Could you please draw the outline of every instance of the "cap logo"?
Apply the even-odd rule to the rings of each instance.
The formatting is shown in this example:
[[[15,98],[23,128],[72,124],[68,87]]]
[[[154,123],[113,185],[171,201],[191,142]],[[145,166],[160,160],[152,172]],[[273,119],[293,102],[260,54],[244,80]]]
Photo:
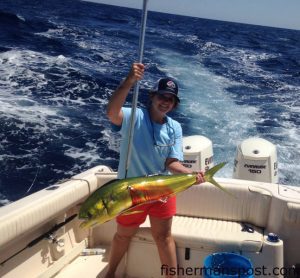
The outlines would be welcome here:
[[[167,86],[173,89],[177,88],[176,87],[176,86],[174,82],[170,80],[170,81],[167,82]]]

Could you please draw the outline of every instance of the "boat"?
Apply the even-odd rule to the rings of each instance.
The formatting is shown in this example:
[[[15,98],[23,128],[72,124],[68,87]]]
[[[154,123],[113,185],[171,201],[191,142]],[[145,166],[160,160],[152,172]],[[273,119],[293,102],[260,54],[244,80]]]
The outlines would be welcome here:
[[[142,225],[131,241],[129,249],[118,267],[116,277],[138,278],[163,277],[167,274],[175,274],[179,277],[206,277],[215,270],[206,265],[206,259],[215,254],[236,254],[251,261],[250,277],[268,276],[273,277],[300,277],[300,187],[279,184],[273,181],[262,181],[248,179],[234,178],[215,178],[234,198],[208,183],[195,185],[177,196],[177,213],[173,218],[172,233],[176,243],[178,266],[170,273],[161,265],[155,243],[152,237],[148,218]],[[99,165],[81,173],[0,208],[0,277],[8,278],[25,277],[37,277],[41,278],[52,277],[62,278],[75,277],[104,277],[107,270],[110,247],[116,228],[115,220],[87,229],[80,228],[81,221],[78,217],[79,208],[86,198],[98,188],[117,177],[117,173],[105,165]],[[208,144],[191,143],[188,136],[185,140],[189,146],[185,148],[185,163],[192,168],[196,165],[201,169],[207,169],[213,165],[212,154],[201,155],[201,147]],[[260,166],[239,163],[255,178],[261,170]],[[277,164],[275,160],[264,170],[277,175]],[[198,156],[191,152],[197,149]],[[199,165],[201,160],[205,161],[203,165]]]
[[[172,231],[175,240],[178,259],[178,267],[172,271],[180,277],[205,277],[204,260],[212,253],[234,253],[250,259],[255,277],[268,275],[270,277],[299,277],[300,257],[300,192],[299,187],[283,185],[277,183],[225,178],[216,178],[216,180],[236,197],[236,199],[208,183],[193,186],[177,196],[177,213],[174,217]],[[80,206],[91,193],[109,181],[116,178],[118,174],[105,165],[99,165],[58,184],[53,185],[17,201],[0,208],[0,276],[5,278],[16,277],[55,277],[59,278],[74,277],[104,277],[108,263],[110,245],[116,229],[115,220],[87,229],[78,227],[82,221],[77,217]],[[164,277],[165,271],[161,265],[156,247],[151,234],[149,220],[147,219],[132,240],[129,249],[118,268],[117,277]],[[200,148],[196,145],[186,148],[185,157],[187,163],[194,163],[190,160],[191,150]],[[191,144],[191,137],[184,138],[184,144]]]

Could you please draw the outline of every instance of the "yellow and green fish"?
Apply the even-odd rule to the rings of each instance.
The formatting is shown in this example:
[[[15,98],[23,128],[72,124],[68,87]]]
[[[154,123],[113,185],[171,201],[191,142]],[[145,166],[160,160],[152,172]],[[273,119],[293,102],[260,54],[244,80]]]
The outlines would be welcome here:
[[[104,223],[114,218],[119,215],[138,213],[137,209],[139,205],[156,201],[164,201],[169,197],[185,190],[196,183],[196,179],[197,173],[191,174],[159,175],[151,176],[130,178],[119,180],[114,180],[107,183],[92,193],[82,205],[79,212],[79,218],[84,220],[79,227],[85,228]],[[213,179],[213,175],[226,164],[224,162],[217,165],[205,172],[204,177],[205,181],[213,184],[222,190],[232,195]]]

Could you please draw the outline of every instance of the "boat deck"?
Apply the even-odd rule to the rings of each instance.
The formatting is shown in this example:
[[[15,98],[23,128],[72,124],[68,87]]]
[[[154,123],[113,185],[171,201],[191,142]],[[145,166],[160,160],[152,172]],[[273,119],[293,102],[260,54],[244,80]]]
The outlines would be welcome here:
[[[96,248],[88,249],[91,251],[95,250],[95,253],[100,250],[101,250],[100,254],[93,254],[81,255],[76,258],[69,264],[64,267],[58,274],[53,277],[58,278],[70,278],[70,277],[74,278],[78,277],[83,278],[81,277],[88,278],[103,278],[106,274],[108,262],[108,256],[110,248],[107,246],[100,246]],[[120,269],[124,269],[124,260],[120,262],[119,270],[117,273],[116,278],[124,277],[120,271]]]
[[[98,277],[104,277],[105,270],[108,263],[106,259],[105,260],[105,255],[94,255],[80,256],[75,259],[72,263],[68,265],[59,273],[54,277],[58,278],[77,277],[93,278]]]

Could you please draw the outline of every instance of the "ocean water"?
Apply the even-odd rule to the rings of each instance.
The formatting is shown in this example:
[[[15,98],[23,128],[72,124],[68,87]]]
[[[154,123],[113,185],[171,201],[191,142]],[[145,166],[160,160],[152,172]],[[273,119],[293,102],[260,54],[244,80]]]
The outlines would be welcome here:
[[[99,164],[105,164],[117,170],[119,135],[112,131],[104,109],[110,96],[138,56],[138,45],[141,11],[73,0],[60,1],[56,0],[1,0],[0,5],[0,205],[4,205]],[[300,186],[300,133],[299,129],[300,95],[300,31],[271,28],[201,19],[150,12],[148,16],[144,60],[146,71],[144,79],[141,83],[140,106],[147,105],[147,91],[159,77],[167,75],[178,79],[182,103],[171,115],[181,122],[185,136],[199,134],[210,138],[213,142],[215,162],[228,161],[228,165],[217,176],[231,177],[236,146],[245,139],[256,136],[266,139],[277,146],[280,183]]]

